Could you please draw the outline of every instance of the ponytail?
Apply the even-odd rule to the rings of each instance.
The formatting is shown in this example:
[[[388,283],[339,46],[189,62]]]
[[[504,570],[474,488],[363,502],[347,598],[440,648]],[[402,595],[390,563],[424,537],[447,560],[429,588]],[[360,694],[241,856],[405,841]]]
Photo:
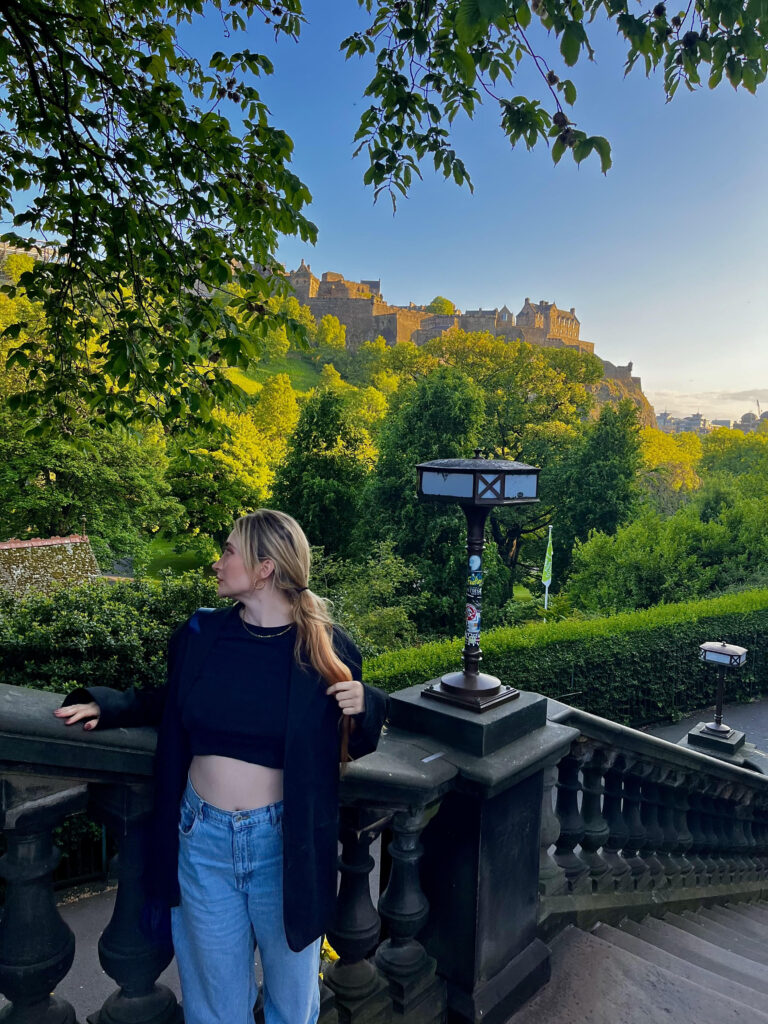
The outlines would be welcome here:
[[[295,656],[299,662],[306,654],[312,666],[329,686],[335,683],[353,679],[351,671],[340,659],[333,646],[333,623],[327,608],[327,602],[306,588],[302,588],[296,595],[294,602],[294,616],[297,626]],[[351,760],[349,753],[349,740],[351,724],[350,717],[342,714],[340,760],[343,765]]]

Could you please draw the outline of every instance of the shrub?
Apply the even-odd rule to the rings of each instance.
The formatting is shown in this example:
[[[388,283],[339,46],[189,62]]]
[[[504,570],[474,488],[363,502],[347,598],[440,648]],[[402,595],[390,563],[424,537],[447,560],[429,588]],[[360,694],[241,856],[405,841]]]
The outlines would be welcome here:
[[[768,590],[754,590],[707,600],[657,606],[651,609],[592,620],[569,620],[490,630],[482,636],[483,669],[519,689],[538,692],[601,716],[635,726],[664,720],[707,705],[713,700],[716,680],[713,672],[698,661],[698,644],[708,640],[725,640],[750,649],[745,668],[727,678],[727,699],[744,699],[768,689]],[[366,680],[390,692],[434,678],[459,667],[463,641],[455,639],[383,654],[366,662]]]
[[[111,585],[99,580],[76,587],[57,589],[48,595],[32,594],[17,600],[7,596],[0,597],[0,678],[4,683],[66,693],[80,685],[108,685],[122,690],[130,686],[156,686],[164,683],[166,646],[171,632],[198,607],[218,605],[215,581],[198,570],[179,577],[164,576],[158,581],[129,581]]]

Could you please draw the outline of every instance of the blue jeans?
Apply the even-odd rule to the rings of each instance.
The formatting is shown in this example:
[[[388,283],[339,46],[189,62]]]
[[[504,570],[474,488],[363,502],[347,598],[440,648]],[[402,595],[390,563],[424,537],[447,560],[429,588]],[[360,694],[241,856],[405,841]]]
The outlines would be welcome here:
[[[181,803],[179,873],[181,905],[172,909],[173,940],[181,981],[185,1024],[253,1024],[252,1012],[257,993],[254,969],[254,942],[258,943],[264,975],[264,1013],[266,1024],[316,1024],[319,1013],[319,991],[318,982],[320,938],[299,952],[293,952],[287,944],[283,921],[283,873],[282,802],[249,811],[226,812],[201,800],[189,781]]]

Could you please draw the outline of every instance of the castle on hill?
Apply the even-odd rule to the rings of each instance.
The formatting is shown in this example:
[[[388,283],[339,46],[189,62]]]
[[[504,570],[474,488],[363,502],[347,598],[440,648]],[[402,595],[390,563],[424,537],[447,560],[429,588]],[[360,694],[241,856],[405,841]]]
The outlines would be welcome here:
[[[340,273],[325,272],[318,279],[302,258],[299,268],[288,273],[288,279],[299,302],[309,308],[317,321],[330,313],[346,326],[347,345],[353,350],[381,335],[390,346],[406,340],[421,345],[453,328],[469,332],[488,332],[495,336],[549,348],[572,348],[583,353],[594,354],[594,344],[580,338],[580,324],[574,308],[564,310],[544,300],[534,303],[527,297],[517,316],[505,305],[500,308],[459,311],[449,315],[436,315],[412,303],[407,307],[388,304],[381,295],[381,280],[349,281]],[[640,378],[632,375],[632,363],[620,367],[602,359],[605,377],[642,389]]]

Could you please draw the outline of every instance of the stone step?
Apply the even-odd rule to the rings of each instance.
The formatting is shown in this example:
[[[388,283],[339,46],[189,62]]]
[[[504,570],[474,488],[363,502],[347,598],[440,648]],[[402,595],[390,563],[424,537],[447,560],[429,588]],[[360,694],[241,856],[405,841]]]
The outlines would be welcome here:
[[[768,995],[768,969],[755,962],[725,950],[715,945],[648,916],[640,923],[626,919],[620,923],[620,929],[638,937],[677,957],[746,986]]]
[[[726,908],[713,906],[708,908],[702,908],[697,912],[701,917],[721,924],[739,932],[745,936],[765,946],[768,935],[768,922],[764,924],[744,915]]]
[[[662,1021],[672,1021],[676,1024],[743,1024],[744,1019],[764,1022],[766,1018],[756,1016],[754,1009],[722,994],[715,989],[699,985],[686,976],[681,977],[626,950],[570,926],[552,942],[552,979],[514,1017],[510,1024],[615,1024],[658,1024]]]
[[[765,994],[735,981],[727,974],[717,974],[670,953],[626,931],[601,923],[594,927],[592,934],[672,973],[677,977],[684,977],[705,988],[714,990],[760,1013],[754,1020],[768,1019],[768,1005]]]
[[[726,904],[726,909],[736,912],[756,921],[764,923],[768,926],[768,907],[763,903],[733,903],[731,904]]]
[[[669,913],[665,914],[663,919],[669,924],[730,951],[762,964],[768,966],[768,953],[766,949],[730,928],[726,927],[703,918],[699,915],[690,911],[686,911],[681,914]]]

